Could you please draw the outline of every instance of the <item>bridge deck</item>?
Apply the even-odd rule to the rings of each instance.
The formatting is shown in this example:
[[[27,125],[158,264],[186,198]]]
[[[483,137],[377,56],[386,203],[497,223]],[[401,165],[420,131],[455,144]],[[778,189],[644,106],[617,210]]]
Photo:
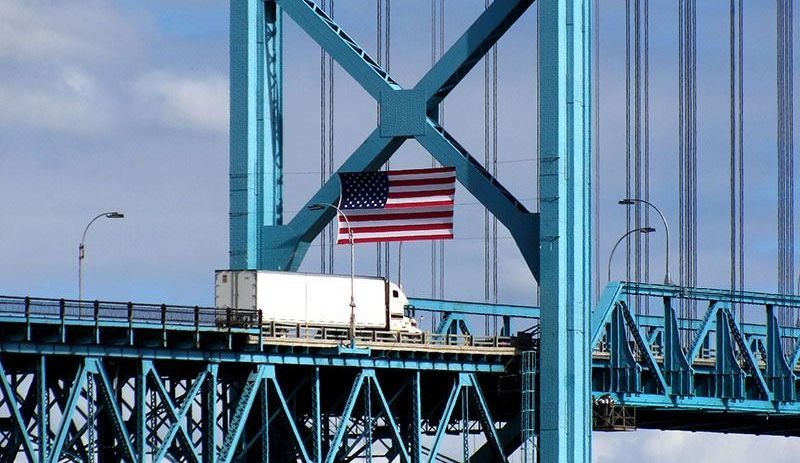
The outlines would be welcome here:
[[[342,349],[350,341],[347,328],[300,323],[290,324],[263,322],[259,311],[249,310],[128,303],[12,297],[0,297],[0,340],[7,351],[11,343],[53,343],[143,348],[217,350],[235,350],[243,352],[277,352],[302,350],[318,353],[335,351],[339,354],[363,355],[369,351],[427,355],[434,354],[459,357],[511,357],[517,353],[510,337],[498,336],[474,336],[466,334],[412,333],[360,329],[356,331],[357,350]]]

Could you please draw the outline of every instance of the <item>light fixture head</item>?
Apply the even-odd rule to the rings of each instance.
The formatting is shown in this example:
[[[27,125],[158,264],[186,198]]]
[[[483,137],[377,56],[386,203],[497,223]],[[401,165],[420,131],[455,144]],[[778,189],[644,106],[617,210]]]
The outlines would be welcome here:
[[[112,212],[110,212],[106,214],[105,215],[106,218],[116,219],[120,219],[125,217],[124,214],[116,211]]]
[[[639,229],[641,233],[652,233],[656,231],[656,229],[652,227],[645,227]]]
[[[635,203],[634,199],[626,198],[621,200],[620,201],[619,199],[618,204],[623,205],[634,205]]]
[[[321,210],[325,208],[326,207],[321,204],[313,204],[309,206],[308,205],[307,209],[312,211]]]

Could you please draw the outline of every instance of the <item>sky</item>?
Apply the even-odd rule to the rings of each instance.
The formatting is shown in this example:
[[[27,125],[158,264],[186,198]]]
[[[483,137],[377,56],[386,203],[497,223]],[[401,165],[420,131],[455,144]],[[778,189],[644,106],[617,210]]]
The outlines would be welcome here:
[[[0,294],[74,298],[77,294],[77,246],[86,223],[98,213],[119,209],[127,218],[95,222],[87,236],[84,293],[89,298],[182,304],[212,304],[214,269],[228,266],[228,7],[223,0],[0,0],[0,198]],[[746,288],[770,292],[776,290],[775,21],[774,5],[745,0]],[[724,287],[728,281],[728,170],[728,157],[727,2],[698,2],[699,188],[699,286]],[[499,43],[499,179],[533,211],[536,207],[535,6]],[[625,230],[624,210],[615,203],[624,193],[624,1],[604,0],[600,5],[600,245],[596,257],[604,268],[611,245]],[[291,217],[319,184],[319,49],[290,21],[285,22],[286,216]],[[594,461],[680,461],[733,462],[757,459],[781,462],[800,451],[799,441],[781,438],[643,431],[632,433],[594,435]],[[671,2],[651,2],[651,109],[652,197],[672,223],[677,223],[676,6]],[[484,300],[483,209],[461,190],[457,197],[455,240],[446,244],[445,298]],[[430,66],[430,3],[425,0],[393,1],[391,74],[404,87],[412,87]],[[340,163],[375,126],[375,103],[338,68],[336,72],[335,160]],[[483,68],[479,65],[445,102],[444,126],[479,159],[483,158]],[[499,300],[506,303],[535,304],[536,285],[502,226],[499,241]],[[369,52],[375,49],[375,2],[338,0],[335,17]],[[428,244],[410,244],[404,247],[404,292],[426,298],[431,292]],[[483,0],[462,0],[446,3],[445,41],[450,44],[483,8]],[[428,166],[431,158],[414,142],[407,142],[391,162],[394,167]],[[358,248],[357,272],[375,273],[374,248]],[[651,271],[657,281],[663,264],[663,249],[653,243]],[[318,247],[312,247],[302,269],[315,272],[319,265]],[[336,249],[336,272],[347,272],[347,249]],[[625,269],[616,261],[614,276],[620,279]],[[392,248],[394,279],[397,247]]]

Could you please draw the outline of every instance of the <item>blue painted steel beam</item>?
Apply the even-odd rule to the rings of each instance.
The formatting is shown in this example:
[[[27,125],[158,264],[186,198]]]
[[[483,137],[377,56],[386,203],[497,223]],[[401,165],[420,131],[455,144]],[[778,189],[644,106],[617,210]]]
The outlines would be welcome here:
[[[270,420],[269,397],[269,381],[265,379],[262,382],[260,389],[261,406],[260,409],[260,421],[263,425],[260,433],[261,441],[261,459],[262,463],[268,463],[270,459],[270,434],[269,426]]]
[[[203,398],[202,419],[204,423],[211,424],[203,427],[202,432],[202,453],[203,463],[217,463],[217,448],[216,444],[217,432],[217,415],[216,411],[217,397],[218,374],[219,366],[217,363],[211,363],[207,366],[209,373],[207,379],[204,385]]]
[[[154,360],[194,361],[220,363],[237,363],[342,367],[413,370],[434,370],[439,371],[501,373],[506,371],[507,356],[491,356],[484,354],[472,356],[464,354],[450,356],[446,354],[418,352],[413,353],[414,357],[402,358],[351,356],[334,356],[308,351],[304,352],[266,353],[243,351],[207,351],[164,349],[132,348],[113,346],[65,345],[50,344],[0,343],[0,352],[29,354],[60,355],[73,355],[126,358],[144,358]]]
[[[607,394],[617,403],[632,407],[644,407],[668,410],[691,410],[696,411],[749,413],[761,415],[791,414],[795,415],[800,414],[800,402],[784,403],[775,401],[748,399],[733,400],[725,397],[699,396],[684,396],[642,393],[638,394],[631,394],[603,391],[594,391],[593,396],[597,398]]]
[[[147,404],[147,370],[145,362],[138,362],[135,380],[135,396],[134,400],[135,414],[135,429],[134,436],[135,453],[139,456],[140,460],[144,460],[150,449],[147,442],[147,416],[146,412]]]
[[[591,291],[590,264],[591,216],[590,89],[588,69],[590,10],[588,0],[538,0],[539,74],[539,111],[540,247],[541,328],[540,357],[541,378],[539,411],[542,461],[557,463],[588,463],[591,459],[590,375],[589,320]]]
[[[199,394],[208,374],[206,370],[199,373],[189,390],[185,394],[180,408],[176,408],[161,380],[155,372],[150,364],[149,370],[157,385],[157,391],[161,395],[163,403],[172,421],[167,433],[162,442],[161,446],[153,459],[158,462],[165,457],[176,436],[180,433],[180,438],[188,457],[195,461],[199,462],[199,456],[195,448],[189,432],[187,431],[185,421],[187,413],[194,403],[195,399]]]
[[[480,421],[488,444],[495,452],[495,461],[508,462],[508,458],[505,454],[504,449],[495,426],[495,421],[491,414],[488,403],[478,382],[477,377],[473,374],[468,374],[469,382],[478,406]]]
[[[31,462],[36,461],[37,455],[32,441],[28,432],[27,423],[20,412],[22,407],[17,400],[16,394],[8,380],[8,372],[0,361],[0,386],[2,390],[4,398],[14,423],[16,427],[16,431],[20,437],[24,454]]]
[[[437,457],[440,445],[446,431],[447,425],[451,417],[461,391],[464,385],[462,381],[462,377],[460,373],[458,378],[454,380],[453,386],[449,395],[439,422],[437,428],[435,436],[428,455],[428,463],[433,463],[437,461]]]
[[[306,462],[315,461],[319,463],[321,460],[312,460],[303,441],[300,431],[290,409],[286,398],[280,385],[276,378],[274,368],[269,368],[266,373],[266,377],[274,386],[275,391],[284,414],[289,424],[290,429],[295,440],[295,444],[299,450],[301,456]]]
[[[62,412],[61,422],[56,433],[56,437],[49,457],[51,463],[56,463],[60,461],[61,455],[66,438],[72,423],[72,419],[79,399],[83,390],[87,375],[85,362],[80,362],[76,374],[71,386],[71,390],[68,399]]]
[[[414,88],[427,95],[431,95],[427,103],[429,114],[469,72],[474,66],[527,9],[532,4],[534,0],[508,0],[492,2],[467,30],[442,57]]]
[[[411,434],[410,438],[411,444],[411,463],[422,463],[422,440],[421,435],[422,413],[421,388],[421,384],[420,371],[412,373],[411,384],[411,427]]]
[[[326,457],[324,463],[333,463],[336,459],[342,444],[343,439],[348,428],[349,421],[353,411],[357,399],[363,384],[366,376],[363,369],[357,374],[345,404],[344,410],[340,416],[340,420]]]
[[[37,369],[35,377],[37,404],[37,419],[38,443],[38,461],[41,463],[48,463],[48,459],[49,441],[50,437],[49,432],[49,390],[47,386],[46,363],[46,355],[40,355],[37,360],[36,367]]]
[[[748,291],[740,291],[732,292],[728,289],[699,288],[660,284],[646,283],[613,282],[612,285],[620,284],[623,294],[659,297],[668,297],[712,301],[723,301],[757,305],[769,305],[791,307],[800,307],[800,296]]]
[[[411,458],[407,450],[400,433],[400,430],[397,424],[386,397],[375,372],[375,370],[367,370],[372,385],[374,385],[385,414],[385,419],[388,423],[388,426],[391,433],[391,437],[394,444],[399,451],[402,461],[406,463],[411,463]],[[365,445],[373,445],[370,441]]]
[[[259,0],[232,0],[230,7],[230,267],[236,269],[265,268],[263,252],[259,246],[263,227],[282,224],[283,153],[282,148],[282,35],[281,12],[274,2]]]
[[[539,224],[539,216],[530,212],[468,153],[469,152],[429,116],[423,135],[414,137],[442,165],[455,166],[457,180],[508,229],[534,277],[539,280],[539,249],[536,232]]]
[[[539,318],[540,312],[538,307],[525,306],[502,304],[494,304],[475,302],[454,301],[420,298],[409,298],[409,309],[451,313],[455,314],[476,315],[507,316],[517,318]]]
[[[275,367],[259,365],[250,373],[240,394],[233,414],[230,419],[228,432],[224,437],[223,445],[220,451],[219,459],[221,463],[230,463],[235,455],[236,447],[243,432],[248,417],[257,396],[260,390],[260,385],[266,375],[266,370]]]
[[[100,396],[103,398],[107,413],[111,416],[112,431],[122,451],[123,456],[127,461],[131,462],[135,461],[135,454],[131,440],[120,409],[114,388],[109,378],[101,361],[97,358],[91,358],[87,360],[87,367],[92,374],[96,375],[99,380],[99,384]]]
[[[478,60],[481,50],[486,51],[530,4],[531,0],[495,1],[452,48],[440,64],[431,69],[429,81],[425,81],[420,90],[402,90],[380,66],[343,30],[311,0],[278,0],[284,10],[357,81],[381,104],[381,122],[377,130],[340,166],[339,173],[376,170],[385,163],[406,139],[414,137],[442,164],[455,166],[457,179],[474,196],[511,232],[534,276],[538,276],[537,214],[531,213],[495,179],[429,116],[428,103],[444,96]],[[311,242],[335,215],[333,210],[310,211],[303,207],[287,226],[266,226],[256,240],[264,258],[264,267],[276,270],[297,270]],[[338,176],[333,176],[307,203],[335,203],[339,194]]]
[[[783,402],[794,402],[797,398],[795,383],[796,377],[792,371],[792,369],[796,363],[792,364],[792,368],[789,367],[781,345],[782,340],[778,320],[775,313],[774,306],[768,305],[766,310],[768,335],[767,336],[767,351],[766,380],[770,383],[769,387],[773,393],[772,399]]]

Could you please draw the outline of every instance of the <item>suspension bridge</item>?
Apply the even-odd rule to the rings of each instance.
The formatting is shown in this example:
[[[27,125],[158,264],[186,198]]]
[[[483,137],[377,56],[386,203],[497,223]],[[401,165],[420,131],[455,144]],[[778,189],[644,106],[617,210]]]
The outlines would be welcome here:
[[[336,173],[383,169],[404,143],[415,139],[439,165],[454,166],[459,185],[484,206],[485,302],[452,301],[444,297],[445,247],[440,241],[431,245],[431,298],[410,297],[407,313],[433,323],[421,333],[355,331],[356,346],[347,344],[348,331],[319,325],[267,323],[256,310],[25,297],[0,297],[0,458],[4,461],[198,461],[346,462],[351,461],[452,462],[591,462],[591,432],[654,429],[797,436],[800,428],[800,329],[795,312],[793,218],[792,1],[777,1],[779,214],[777,294],[745,291],[743,92],[743,5],[730,1],[730,287],[711,289],[697,287],[697,18],[695,0],[678,1],[679,111],[678,117],[679,267],[674,281],[667,270],[664,283],[651,283],[648,234],[632,234],[627,241],[627,281],[601,285],[596,204],[599,181],[598,106],[598,2],[582,0],[493,0],[448,47],[444,38],[444,0],[431,1],[431,67],[413,87],[403,88],[391,75],[391,0],[377,0],[376,52],[372,55],[334,19],[334,0],[232,0],[230,10],[230,268],[297,271],[317,239],[322,273],[333,271],[334,210],[303,207],[289,221],[284,218],[284,159],[298,154],[283,151],[284,23],[290,21],[320,46],[320,185],[306,204],[335,203],[340,191]],[[537,18],[537,130],[537,208],[533,211],[498,181],[497,43],[516,22],[535,9]],[[626,169],[627,231],[650,227],[648,0],[626,1]],[[343,160],[334,160],[334,64],[358,83],[378,107],[376,124],[361,144]],[[479,160],[446,129],[442,105],[453,90],[480,64],[484,71],[484,160]],[[498,301],[498,226],[508,231],[539,291],[537,304],[511,305]],[[389,275],[390,247],[376,246],[377,275]]]

